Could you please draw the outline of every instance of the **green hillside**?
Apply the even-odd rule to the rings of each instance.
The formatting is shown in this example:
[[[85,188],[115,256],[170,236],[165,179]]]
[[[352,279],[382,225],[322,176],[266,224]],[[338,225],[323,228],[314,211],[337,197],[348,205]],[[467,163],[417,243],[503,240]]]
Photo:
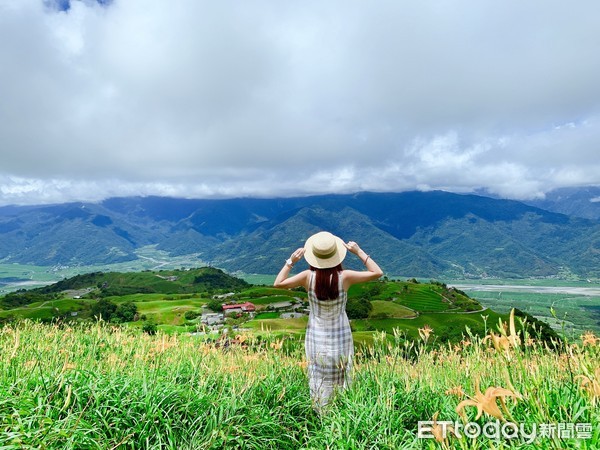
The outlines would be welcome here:
[[[241,290],[250,287],[245,281],[227,274],[219,269],[206,267],[188,270],[150,271],[125,273],[113,272],[106,273],[98,272],[78,275],[44,287],[28,290],[20,290],[6,295],[0,299],[0,319],[4,321],[21,318],[44,320],[61,319],[75,320],[88,319],[93,316],[93,307],[101,299],[105,299],[118,305],[127,302],[132,302],[136,304],[141,315],[148,307],[147,302],[166,302],[164,308],[169,309],[177,306],[173,301],[181,300],[190,301],[194,297],[204,297],[204,303],[214,294]],[[157,315],[157,319],[161,319],[162,315]]]
[[[135,273],[99,272],[75,276],[46,287],[11,293],[0,299],[0,322],[27,319],[49,322],[57,320],[72,322],[93,321],[97,316],[113,323],[136,327],[152,326],[169,333],[202,331],[219,332],[223,327],[232,331],[247,329],[258,333],[269,332],[304,337],[307,320],[307,294],[303,289],[285,290],[264,286],[253,286],[218,269],[205,267],[191,270],[149,271]],[[419,339],[419,329],[426,327],[432,328],[432,341],[440,343],[460,341],[469,331],[482,336],[499,319],[508,317],[485,308],[462,292],[438,282],[420,283],[413,280],[385,280],[352,286],[348,294],[348,313],[356,342],[370,344],[377,333],[386,332],[390,338],[400,335],[407,339]],[[227,317],[216,329],[204,326],[200,320],[203,314],[226,302],[231,303],[251,302],[256,307],[256,316],[245,314]]]
[[[127,273],[112,272],[106,273],[99,272],[79,275],[37,290],[43,293],[50,293],[92,287],[100,288],[100,295],[104,296],[113,295],[124,295],[132,293],[157,293],[168,294],[223,290],[233,290],[248,287],[246,282],[238,278],[233,277],[218,269],[209,267],[188,270],[180,270],[150,271]]]

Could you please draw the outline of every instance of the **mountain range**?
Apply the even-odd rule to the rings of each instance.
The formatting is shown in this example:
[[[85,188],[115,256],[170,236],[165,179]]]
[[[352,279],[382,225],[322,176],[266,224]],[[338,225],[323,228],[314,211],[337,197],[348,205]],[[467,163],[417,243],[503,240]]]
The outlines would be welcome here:
[[[527,204],[551,211],[584,218],[600,220],[600,186],[589,186],[587,187],[581,187],[561,188],[553,190],[546,194],[544,199],[528,201]]]
[[[0,262],[42,265],[81,265],[104,264],[134,260],[138,249],[151,245],[172,255],[195,254],[203,262],[232,272],[276,274],[292,251],[303,244],[306,238],[317,231],[328,230],[347,240],[355,240],[391,275],[425,277],[544,277],[572,275],[587,278],[600,278],[600,220],[590,212],[585,217],[559,212],[566,205],[558,200],[545,205],[547,209],[517,201],[439,191],[421,192],[398,193],[363,193],[268,199],[244,198],[218,200],[151,197],[112,198],[98,203],[72,203],[38,206],[9,206],[0,208]],[[361,263],[349,254],[345,266],[359,268]]]

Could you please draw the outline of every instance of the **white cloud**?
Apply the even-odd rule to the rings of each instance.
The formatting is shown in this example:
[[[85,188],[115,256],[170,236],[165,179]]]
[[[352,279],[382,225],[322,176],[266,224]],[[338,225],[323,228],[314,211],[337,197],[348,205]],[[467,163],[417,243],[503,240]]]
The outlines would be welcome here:
[[[597,56],[599,3],[589,0],[572,4],[556,1],[481,3],[464,0],[404,3],[389,1],[368,4],[357,0],[326,2],[216,2],[184,0],[179,2],[117,1],[104,8],[90,1],[74,2],[68,12],[49,11],[40,0],[0,0],[0,149],[0,204],[99,199],[107,196],[146,194],[194,196],[285,195],[366,190],[446,189],[466,192],[481,189],[512,198],[536,197],[555,187],[600,183],[600,163],[596,162],[600,133],[600,60]]]

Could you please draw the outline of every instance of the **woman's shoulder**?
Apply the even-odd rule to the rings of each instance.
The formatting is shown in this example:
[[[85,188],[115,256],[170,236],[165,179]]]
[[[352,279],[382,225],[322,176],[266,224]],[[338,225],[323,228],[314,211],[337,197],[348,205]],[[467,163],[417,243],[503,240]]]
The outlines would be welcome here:
[[[361,273],[362,272],[358,271],[347,269],[345,269],[341,271],[340,275],[344,278],[351,278],[356,276],[356,275]]]
[[[344,284],[344,288],[347,289],[354,284],[360,283],[373,280],[380,277],[371,272],[367,271],[343,270],[341,275]]]

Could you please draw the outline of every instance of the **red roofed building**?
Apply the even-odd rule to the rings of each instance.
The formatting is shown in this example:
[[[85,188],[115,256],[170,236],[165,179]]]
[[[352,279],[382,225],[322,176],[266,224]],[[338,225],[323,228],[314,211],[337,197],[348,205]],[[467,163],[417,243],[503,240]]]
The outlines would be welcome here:
[[[243,312],[247,313],[249,312],[253,312],[256,310],[255,305],[249,302],[248,302],[241,304],[223,305],[223,310],[225,314],[237,313],[241,313]]]

